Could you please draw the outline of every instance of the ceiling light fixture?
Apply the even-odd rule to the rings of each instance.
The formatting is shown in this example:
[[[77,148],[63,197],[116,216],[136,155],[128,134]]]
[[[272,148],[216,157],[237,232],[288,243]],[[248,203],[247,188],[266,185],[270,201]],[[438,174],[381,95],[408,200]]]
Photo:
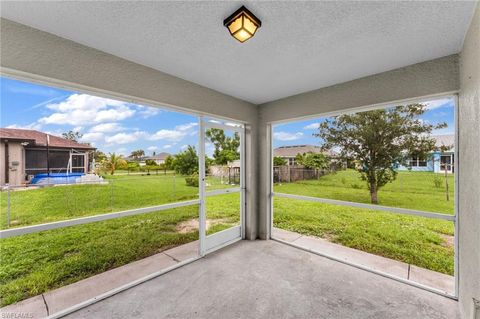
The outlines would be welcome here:
[[[256,31],[261,25],[261,21],[252,13],[244,6],[242,6],[231,15],[224,20],[224,26],[227,27],[231,35],[236,39],[242,43],[253,37]]]

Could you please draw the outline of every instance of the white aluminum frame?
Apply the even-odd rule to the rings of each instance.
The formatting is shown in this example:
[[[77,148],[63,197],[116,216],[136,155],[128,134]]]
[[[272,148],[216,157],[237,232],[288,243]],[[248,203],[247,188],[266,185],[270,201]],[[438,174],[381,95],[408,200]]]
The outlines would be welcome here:
[[[180,207],[190,206],[200,204],[200,199],[191,200],[146,207],[111,213],[101,214],[90,216],[66,220],[29,226],[5,229],[0,231],[0,239],[18,236],[33,233],[49,230],[87,224],[130,216],[165,210]]]
[[[194,111],[171,104],[160,103],[156,101],[118,93],[42,76],[8,68],[1,68],[0,75],[18,80],[45,85],[76,92],[123,101],[134,104],[147,105],[151,107],[177,112],[198,117],[199,125],[199,199],[172,203],[117,212],[97,215],[37,225],[0,230],[0,239],[12,237],[49,230],[68,227],[141,214],[174,208],[195,205],[199,205],[199,246],[198,256],[151,274],[120,287],[51,315],[47,318],[59,318],[114,295],[135,286],[202,258],[207,254],[227,246],[245,238],[245,207],[246,203],[245,190],[245,121],[226,117],[210,113]],[[205,192],[205,125],[204,117],[226,120],[227,124],[208,122],[208,127],[212,127],[239,132],[241,139],[241,149],[240,153],[241,167],[241,178],[240,188],[231,188],[218,191]],[[206,197],[229,193],[241,192],[241,225],[217,233],[223,233],[217,238],[224,238],[226,231],[234,232],[236,228],[240,228],[240,235],[233,238],[228,238],[210,249],[206,250],[206,225],[205,202]],[[229,126],[228,123],[235,123]]]
[[[372,105],[340,111],[323,113],[315,115],[285,120],[268,122],[268,139],[270,143],[269,152],[270,177],[269,196],[269,228],[270,239],[337,261],[361,269],[413,286],[447,297],[451,299],[458,300],[459,274],[459,241],[458,237],[459,231],[459,217],[458,204],[459,184],[458,180],[459,172],[459,157],[458,153],[459,145],[459,137],[458,130],[459,126],[458,115],[458,91],[442,94],[438,94],[415,98],[395,101]],[[420,103],[422,102],[442,98],[453,98],[454,103],[455,143],[454,151],[455,163],[454,185],[455,191],[454,215],[400,208],[368,204],[314,197],[274,192],[273,169],[273,125],[317,118],[334,116],[351,113],[355,113],[384,108],[397,104],[406,104],[414,102]],[[274,215],[273,200],[274,196],[336,205],[362,208],[383,211],[391,213],[410,215],[443,220],[454,222],[454,270],[455,290],[453,294],[409,280],[405,279],[364,266],[316,251],[273,237],[273,223]]]
[[[210,121],[205,121],[205,117],[200,117],[199,151],[199,159],[200,182],[199,184],[201,197],[200,222],[199,230],[202,237],[204,236],[203,244],[201,239],[201,253],[205,254],[215,250],[223,246],[228,243],[232,243],[245,237],[245,139],[245,126],[232,126]],[[232,131],[238,133],[240,137],[240,186],[231,188],[221,189],[206,192],[205,187],[205,142],[205,131],[210,128],[214,128],[226,131]],[[236,193],[240,191],[240,226],[235,226],[207,236],[206,233],[206,210],[205,201],[206,197],[210,197],[225,194]]]

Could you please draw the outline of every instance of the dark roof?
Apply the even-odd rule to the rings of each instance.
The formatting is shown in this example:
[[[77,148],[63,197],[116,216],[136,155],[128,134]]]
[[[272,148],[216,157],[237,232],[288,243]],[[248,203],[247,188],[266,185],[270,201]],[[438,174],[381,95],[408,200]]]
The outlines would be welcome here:
[[[30,144],[27,146],[45,147],[47,144],[47,134],[45,133],[34,130],[19,129],[7,128],[0,128],[0,140],[7,140],[23,142],[27,142]],[[59,137],[54,135],[48,134],[49,138],[49,147],[75,149],[81,149],[94,150],[95,148],[87,144],[80,143],[67,139]]]
[[[274,149],[274,156],[283,157],[294,157],[298,154],[313,153],[322,153],[326,155],[327,156],[335,156],[336,154],[332,151],[323,151],[322,152],[321,147],[313,145],[295,145],[291,146],[285,146],[279,147]]]

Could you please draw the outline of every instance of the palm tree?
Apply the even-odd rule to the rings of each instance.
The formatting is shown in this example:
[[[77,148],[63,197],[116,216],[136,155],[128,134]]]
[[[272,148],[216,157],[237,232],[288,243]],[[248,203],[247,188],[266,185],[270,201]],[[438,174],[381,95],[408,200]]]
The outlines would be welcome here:
[[[145,154],[144,150],[139,149],[139,150],[132,151],[130,156],[135,159],[138,159],[142,157],[143,156],[145,156]]]
[[[127,162],[123,159],[122,155],[117,155],[114,153],[109,153],[109,155],[105,160],[104,165],[105,169],[109,171],[111,175],[114,175],[115,170],[123,166],[123,167],[127,165]]]

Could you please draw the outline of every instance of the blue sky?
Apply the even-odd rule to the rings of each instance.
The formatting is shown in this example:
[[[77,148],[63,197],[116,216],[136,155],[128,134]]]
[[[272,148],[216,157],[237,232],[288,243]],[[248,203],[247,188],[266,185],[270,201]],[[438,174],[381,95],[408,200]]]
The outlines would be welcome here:
[[[163,152],[175,154],[190,145],[198,146],[197,117],[185,114],[158,109],[59,89],[0,77],[1,110],[0,119],[0,127],[8,127],[34,129],[56,135],[71,130],[78,131],[83,134],[82,142],[88,142],[105,152],[115,152],[128,156],[132,150],[142,149],[148,154]],[[319,140],[312,135],[322,118],[316,118],[274,126],[274,147],[286,145],[310,144],[319,145]],[[429,109],[421,118],[431,123],[447,122],[448,127],[434,132],[434,134],[448,134],[454,132],[454,103],[452,99],[440,99],[427,102]],[[212,145],[206,144],[207,155],[213,152]]]
[[[84,134],[81,141],[91,143],[96,147],[105,152],[114,152],[128,155],[133,150],[142,149],[148,154],[163,152],[176,153],[189,145],[197,146],[198,142],[197,125],[198,118],[194,116],[103,98],[15,80],[1,77],[1,110],[0,123],[1,127],[8,127],[33,129],[57,135],[70,130],[78,131]]]
[[[304,144],[319,145],[320,140],[312,135],[318,127],[319,123],[325,120],[325,118],[320,117],[312,119],[299,121],[276,125],[273,128],[274,142],[274,147],[293,145],[300,145]],[[434,135],[449,134],[453,134],[455,130],[454,125],[454,100],[450,98],[444,98],[425,102],[428,109],[420,118],[431,124],[437,124],[443,122],[447,123],[447,127],[433,132]]]

